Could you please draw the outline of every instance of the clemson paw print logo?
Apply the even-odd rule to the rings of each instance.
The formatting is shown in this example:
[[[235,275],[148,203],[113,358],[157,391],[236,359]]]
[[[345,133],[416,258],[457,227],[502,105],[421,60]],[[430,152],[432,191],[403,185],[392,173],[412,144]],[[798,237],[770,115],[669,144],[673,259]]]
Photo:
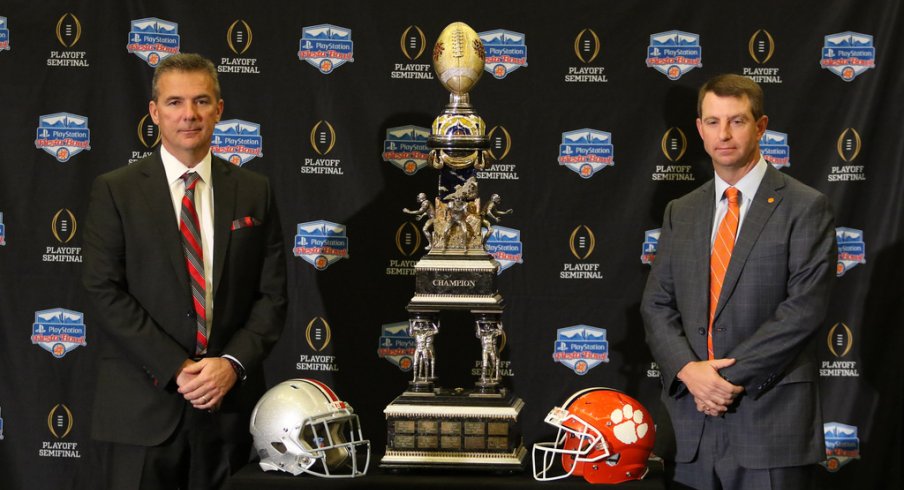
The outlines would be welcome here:
[[[641,410],[634,410],[630,404],[625,404],[622,408],[613,410],[610,416],[610,420],[614,424],[613,431],[616,438],[623,443],[628,444],[633,444],[645,436],[649,428],[647,423],[643,421],[644,416]]]

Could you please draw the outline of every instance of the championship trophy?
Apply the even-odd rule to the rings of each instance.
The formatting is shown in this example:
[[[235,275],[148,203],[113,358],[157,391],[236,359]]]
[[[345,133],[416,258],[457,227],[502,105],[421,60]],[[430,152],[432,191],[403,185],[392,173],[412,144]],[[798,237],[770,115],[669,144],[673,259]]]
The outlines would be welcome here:
[[[511,211],[498,209],[502,199],[495,193],[482,205],[478,190],[477,172],[493,164],[485,123],[471,106],[468,93],[484,71],[485,49],[475,31],[464,23],[456,22],[447,26],[439,36],[433,50],[433,64],[439,80],[450,93],[449,103],[433,123],[428,143],[431,165],[440,172],[437,195],[431,202],[425,192],[417,195],[418,208],[404,211],[423,221],[428,253],[415,264],[415,294],[408,304],[409,320],[408,334],[415,340],[413,376],[406,391],[390,403],[384,411],[387,421],[387,448],[380,465],[384,468],[465,468],[520,471],[526,453],[517,421],[524,402],[500,384],[499,347],[503,333],[502,320],[503,300],[497,290],[498,262],[485,250],[485,244],[492,231],[492,224]],[[443,311],[469,311],[473,317],[473,328],[464,330],[479,340],[481,347],[480,374],[473,389],[447,389],[438,386],[435,374],[436,359],[434,345],[440,331],[440,316]]]

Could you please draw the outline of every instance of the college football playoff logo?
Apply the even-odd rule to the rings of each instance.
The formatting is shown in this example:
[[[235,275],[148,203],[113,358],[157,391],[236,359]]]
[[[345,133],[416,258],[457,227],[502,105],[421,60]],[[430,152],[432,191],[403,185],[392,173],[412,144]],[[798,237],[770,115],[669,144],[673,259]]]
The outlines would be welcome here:
[[[771,34],[764,29],[758,29],[750,38],[748,44],[748,51],[751,58],[758,64],[763,64],[769,61],[773,56],[775,48],[775,43]]]
[[[137,134],[139,142],[146,148],[151,148],[159,144],[160,140],[160,135],[158,126],[154,123],[149,114],[145,114],[140,120],[137,127]]]
[[[253,38],[253,33],[248,23],[241,19],[237,19],[227,28],[227,45],[232,52],[237,55],[243,55],[251,46]]]
[[[420,231],[414,223],[410,221],[406,221],[400,225],[395,234],[395,243],[398,250],[403,256],[409,257],[415,254],[420,249],[421,243],[421,235]]]
[[[840,158],[845,162],[850,162],[857,158],[862,148],[862,141],[859,133],[853,128],[847,128],[839,135],[836,146]]]
[[[426,38],[424,32],[416,25],[409,25],[403,32],[400,38],[400,45],[403,55],[409,60],[417,60],[424,52],[426,48]]]
[[[77,230],[77,222],[74,214],[69,209],[63,208],[55,213],[52,219],[52,233],[55,239],[61,243],[67,243],[73,239]]]
[[[601,44],[599,37],[593,29],[585,28],[575,37],[574,44],[574,51],[576,56],[582,63],[587,64],[591,63],[596,59],[600,52]]]
[[[853,347],[853,335],[851,330],[846,324],[839,322],[832,326],[827,335],[827,343],[829,351],[837,358],[846,356]]]
[[[331,341],[331,329],[327,321],[322,317],[317,316],[310,320],[305,329],[305,339],[308,346],[315,352],[321,352],[327,348]]]
[[[73,13],[66,13],[57,21],[55,32],[58,42],[65,48],[70,49],[74,47],[78,42],[81,36],[82,27],[78,18]]]
[[[74,418],[70,409],[64,404],[57,404],[49,411],[47,418],[47,424],[49,431],[54,438],[59,439],[67,437],[73,428],[74,422]]]
[[[687,148],[687,138],[683,130],[677,127],[670,127],[663,135],[661,142],[661,149],[663,154],[669,161],[674,162],[678,161],[685,155]]]
[[[578,225],[572,232],[569,238],[569,247],[573,256],[579,260],[586,260],[593,252],[595,248],[595,237],[591,229],[585,225]]]
[[[327,120],[319,120],[313,127],[310,133],[310,143],[315,152],[319,155],[323,156],[331,152],[335,144],[336,136],[334,128]]]

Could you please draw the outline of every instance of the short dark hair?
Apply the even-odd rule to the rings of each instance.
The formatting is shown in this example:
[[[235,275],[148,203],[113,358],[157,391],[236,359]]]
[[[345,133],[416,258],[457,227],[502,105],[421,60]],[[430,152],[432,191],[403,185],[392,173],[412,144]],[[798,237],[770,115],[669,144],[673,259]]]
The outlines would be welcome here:
[[[168,57],[161,61],[157,66],[153,75],[151,100],[156,101],[158,96],[158,86],[159,78],[164,74],[172,71],[195,72],[203,72],[208,74],[213,82],[215,98],[220,101],[221,96],[220,87],[216,69],[212,61],[198,54],[190,53],[180,53]]]
[[[753,117],[755,121],[759,120],[764,114],[764,98],[762,89],[759,84],[747,77],[734,74],[722,74],[709,79],[700,89],[698,93],[697,106],[697,111],[698,117],[702,117],[702,103],[706,94],[711,92],[720,97],[727,97],[727,96],[739,98],[746,96],[750,102],[751,110]]]

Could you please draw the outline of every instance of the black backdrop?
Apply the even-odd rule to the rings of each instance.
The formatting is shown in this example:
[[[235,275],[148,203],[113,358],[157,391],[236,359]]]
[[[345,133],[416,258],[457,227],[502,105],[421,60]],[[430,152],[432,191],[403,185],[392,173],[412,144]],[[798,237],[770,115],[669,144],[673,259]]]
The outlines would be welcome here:
[[[501,79],[485,72],[471,99],[492,130],[497,169],[482,176],[481,193],[499,193],[514,213],[501,224],[519,237],[524,250],[500,275],[500,290],[506,299],[505,380],[527,403],[521,418],[526,444],[552,438],[542,416],[574,391],[594,384],[622,389],[641,400],[659,417],[657,370],[644,343],[638,303],[649,267],[641,261],[647,231],[658,229],[665,204],[712,177],[694,126],[696,87],[717,72],[750,74],[764,85],[774,153],[789,158],[782,170],[829,195],[846,254],[819,342],[825,420],[844,467],[818,471],[821,488],[896,488],[901,485],[902,391],[900,371],[904,229],[901,112],[904,14],[899,1],[713,2],[572,1],[534,5],[518,2],[237,2],[5,0],[0,6],[0,415],[0,488],[96,488],[97,453],[89,435],[96,339],[79,285],[81,229],[93,177],[157,149],[157,132],[145,119],[152,67],[128,49],[133,20],[160,19],[157,32],[176,23],[179,51],[203,53],[220,65],[226,120],[241,120],[252,132],[239,138],[261,152],[243,165],[270,176],[277,190],[288,251],[293,249],[297,225],[321,220],[344,226],[349,253],[321,270],[289,253],[290,314],[285,332],[265,366],[270,385],[292,376],[323,379],[356,408],[379,456],[385,439],[382,407],[403,390],[411,374],[390,361],[399,351],[378,351],[397,323],[406,321],[405,305],[412,294],[417,227],[400,209],[414,206],[417,192],[435,193],[437,172],[427,167],[408,175],[382,156],[388,130],[410,126],[427,129],[448,98],[428,66],[433,42],[445,24],[462,19],[480,33],[507,30],[508,54],[526,52],[526,60],[512,59]],[[469,386],[480,347],[466,318],[448,316],[437,341],[439,379],[444,386]],[[585,177],[557,162],[564,134],[580,130],[610,134],[614,163]],[[605,331],[608,357],[590,362],[582,373],[552,359],[558,329],[581,325]],[[325,25],[351,36],[352,56],[326,74],[298,57],[304,28]],[[646,66],[652,38],[675,31],[686,57],[698,45],[701,59],[672,74]],[[39,122],[70,124],[47,131],[70,137],[67,160],[38,146],[50,144]],[[846,55],[845,40],[861,58],[852,74],[822,66]]]

